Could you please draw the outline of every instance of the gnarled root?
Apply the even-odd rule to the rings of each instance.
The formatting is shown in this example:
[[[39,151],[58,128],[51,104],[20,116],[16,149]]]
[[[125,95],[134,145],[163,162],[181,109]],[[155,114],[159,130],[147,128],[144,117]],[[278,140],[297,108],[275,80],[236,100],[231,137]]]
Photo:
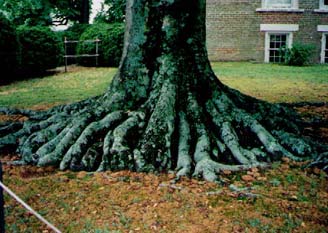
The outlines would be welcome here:
[[[155,171],[176,170],[178,177],[192,175],[213,181],[218,179],[218,174],[224,170],[237,171],[249,169],[253,167],[266,168],[273,161],[285,157],[296,160],[314,159],[311,166],[319,166],[327,170],[327,153],[318,156],[326,147],[307,139],[301,137],[302,130],[299,119],[285,107],[268,104],[240,94],[222,86],[215,89],[207,89],[208,93],[205,97],[196,92],[195,84],[189,81],[182,81],[186,88],[177,87],[178,82],[173,74],[177,71],[169,68],[161,73],[154,82],[148,99],[132,109],[111,109],[103,98],[98,97],[70,105],[57,107],[44,112],[17,110],[0,109],[0,112],[8,114],[23,114],[29,117],[29,121],[23,122],[9,122],[0,124],[0,149],[11,149],[16,148],[21,157],[21,162],[40,166],[53,165],[63,169],[96,171],[129,169],[139,171]],[[170,74],[173,78],[166,78]],[[286,121],[290,122],[288,127]]]

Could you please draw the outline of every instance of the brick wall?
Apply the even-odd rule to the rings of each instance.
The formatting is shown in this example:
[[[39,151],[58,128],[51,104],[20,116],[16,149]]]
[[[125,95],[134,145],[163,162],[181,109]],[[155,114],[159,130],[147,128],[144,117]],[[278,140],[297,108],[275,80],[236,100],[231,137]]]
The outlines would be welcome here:
[[[313,10],[319,8],[319,0],[309,0],[305,1],[299,0],[299,9],[304,9],[304,12],[259,12],[255,10],[261,7],[261,0],[207,0],[207,19],[206,23],[207,31],[207,43],[209,58],[214,61],[237,61],[244,60],[262,62],[264,61],[264,48],[265,32],[260,32],[260,24],[299,24],[299,31],[293,33],[293,42],[300,42],[315,45],[315,53],[312,60],[319,63],[321,44],[321,33],[317,31],[317,25],[328,25],[328,13],[317,13]]]

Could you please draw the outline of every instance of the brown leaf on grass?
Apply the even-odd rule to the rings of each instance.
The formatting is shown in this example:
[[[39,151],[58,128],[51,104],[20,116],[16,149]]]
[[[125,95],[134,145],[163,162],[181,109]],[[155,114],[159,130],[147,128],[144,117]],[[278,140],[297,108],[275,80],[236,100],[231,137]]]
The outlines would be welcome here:
[[[43,171],[27,166],[4,166],[4,178],[18,195],[29,200],[35,209],[44,211],[46,218],[62,229],[70,229],[74,232],[81,232],[86,226],[86,221],[89,221],[90,227],[96,229],[108,229],[108,223],[113,223],[109,228],[114,231],[125,232],[153,232],[157,231],[174,232],[198,232],[237,232],[241,229],[247,229],[251,232],[258,232],[263,227],[270,227],[272,231],[283,232],[287,223],[302,223],[295,226],[294,232],[309,232],[313,231],[322,232],[328,227],[328,215],[326,210],[328,205],[327,179],[320,175],[315,175],[309,169],[304,171],[294,167],[291,163],[282,163],[290,167],[262,170],[250,169],[245,176],[251,179],[233,182],[236,186],[245,189],[238,192],[231,192],[227,186],[220,186],[216,184],[183,177],[179,182],[174,184],[170,183],[171,176],[163,174],[158,175],[123,171],[119,172],[108,172],[90,175],[87,180],[84,173],[62,172],[52,168],[48,171],[45,167]],[[5,204],[12,213],[5,218],[9,226],[16,225],[19,232],[26,232],[26,219],[19,206],[11,199]],[[29,222],[29,228],[36,232],[42,232],[44,226],[37,222]],[[256,198],[251,198],[244,193],[249,194],[254,180],[261,181],[256,186]],[[269,181],[279,180],[280,185],[276,186],[270,185]],[[232,183],[225,174],[221,174],[228,184]],[[285,178],[289,176],[295,177],[292,184]],[[171,185],[183,188],[180,190],[169,186]],[[20,174],[25,174],[29,179],[23,178]],[[164,183],[168,187],[158,187]],[[234,228],[236,221],[240,227]],[[298,196],[304,197],[305,202]]]
[[[254,181],[254,177],[253,177],[250,175],[243,175],[241,178],[242,180],[246,182],[250,182]]]

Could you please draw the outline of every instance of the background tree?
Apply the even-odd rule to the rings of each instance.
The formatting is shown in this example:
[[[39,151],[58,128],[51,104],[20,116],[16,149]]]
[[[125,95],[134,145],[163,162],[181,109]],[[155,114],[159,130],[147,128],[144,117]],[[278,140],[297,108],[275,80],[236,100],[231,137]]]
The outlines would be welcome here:
[[[0,3],[0,10],[6,15],[8,19],[16,25],[50,25],[52,21],[50,14],[51,10],[51,6],[48,1],[34,0],[23,0],[19,1],[11,0],[2,0]]]
[[[125,16],[125,14],[126,0],[105,0],[103,4],[102,3],[102,8],[100,12],[96,15],[95,20],[95,22],[116,23],[124,22]]]
[[[5,123],[0,130],[0,146],[1,150],[18,148],[22,163],[35,164],[40,166],[51,165],[58,166],[62,169],[83,170],[112,170],[129,169],[137,171],[163,171],[175,169],[178,177],[192,174],[212,181],[218,178],[217,174],[224,170],[238,171],[255,167],[267,167],[269,163],[284,156],[296,160],[322,158],[317,162],[326,167],[327,145],[319,144],[308,138],[302,138],[306,124],[295,112],[279,105],[274,105],[245,95],[222,84],[214,74],[208,61],[205,40],[205,0],[127,0],[125,39],[123,52],[118,72],[104,95],[68,105],[55,107],[45,112],[3,109],[0,111],[10,114],[20,113],[29,116],[29,121],[23,122]]]
[[[69,21],[83,23],[88,23],[89,21],[91,2],[90,0],[18,0],[0,0],[0,11],[4,13],[10,21],[11,21],[16,25],[27,25],[31,26],[44,25],[66,25]]]
[[[68,20],[69,21],[77,22],[81,24],[89,24],[90,12],[92,1],[88,0],[71,0],[67,1],[61,0],[48,0],[52,2],[53,2],[54,9],[56,9],[55,18],[57,18],[60,24],[66,24]]]

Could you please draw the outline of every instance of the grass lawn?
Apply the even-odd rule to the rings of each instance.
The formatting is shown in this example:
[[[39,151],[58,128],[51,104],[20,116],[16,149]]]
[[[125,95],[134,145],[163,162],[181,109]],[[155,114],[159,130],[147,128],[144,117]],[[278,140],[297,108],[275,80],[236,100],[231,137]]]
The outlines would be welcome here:
[[[73,67],[69,67],[67,73],[61,72],[51,76],[23,81],[18,81],[6,86],[0,86],[0,106],[7,106],[25,108],[44,108],[44,107],[73,102],[104,93],[109,84],[116,72],[117,68],[95,68]]]
[[[137,232],[189,232],[193,233],[218,232],[328,232],[328,183],[327,174],[317,169],[302,169],[304,163],[291,161],[285,158],[280,162],[273,163],[271,169],[261,170],[254,168],[244,172],[234,173],[224,171],[218,175],[225,185],[185,178],[173,185],[169,182],[174,178],[174,174],[156,174],[135,173],[128,171],[95,173],[64,171],[51,167],[20,166],[4,165],[4,183],[36,210],[63,232],[82,233]],[[212,63],[214,71],[224,83],[245,93],[272,102],[328,101],[328,66],[292,67],[238,62]],[[70,67],[68,73],[60,73],[47,77],[14,83],[0,87],[0,106],[4,106],[42,109],[55,105],[77,101],[103,93],[115,74],[116,68],[92,68]],[[6,232],[52,232],[7,195],[5,195]],[[13,160],[17,155],[0,154],[0,159],[4,161]],[[323,112],[328,120],[327,106],[321,109],[317,108],[313,111]],[[328,135],[328,127],[323,129]]]
[[[314,101],[328,101],[328,66],[321,65],[304,67],[295,67],[267,64],[257,64],[242,62],[225,62],[223,63],[212,63],[213,69],[218,76],[220,80],[229,86],[237,89],[244,93],[272,102],[291,102]],[[69,68],[69,73],[58,73],[54,75],[38,79],[16,82],[6,86],[0,86],[0,106],[5,106],[29,108],[42,108],[49,106],[72,102],[84,99],[91,96],[99,95],[105,91],[116,71],[116,68],[90,68],[77,67]]]
[[[328,65],[321,65],[301,67],[295,67],[272,64],[258,64],[242,62],[227,62],[225,63],[213,63],[212,68],[222,82],[229,86],[249,95],[272,102],[292,102],[315,101],[328,101]]]

